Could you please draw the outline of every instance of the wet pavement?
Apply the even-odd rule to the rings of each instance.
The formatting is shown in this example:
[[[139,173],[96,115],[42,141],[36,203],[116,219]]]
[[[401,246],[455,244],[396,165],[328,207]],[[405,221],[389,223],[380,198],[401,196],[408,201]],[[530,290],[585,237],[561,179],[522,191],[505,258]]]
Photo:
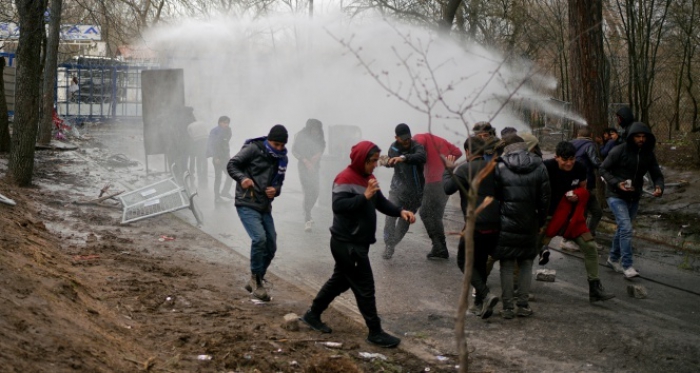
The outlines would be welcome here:
[[[553,250],[547,268],[557,270],[556,282],[532,282],[534,316],[526,319],[504,320],[497,313],[488,321],[472,316],[467,318],[468,337],[473,358],[511,366],[513,371],[553,372],[566,371],[596,372],[685,371],[687,367],[698,366],[700,339],[700,277],[696,272],[680,270],[674,261],[657,259],[678,254],[669,249],[635,239],[635,248],[643,255],[635,257],[635,267],[643,276],[630,281],[602,265],[607,257],[605,248],[600,251],[600,278],[606,289],[617,295],[616,299],[596,304],[588,303],[588,286],[581,253]],[[413,225],[390,261],[381,258],[384,247],[381,238],[384,219],[379,216],[378,243],[372,246],[370,253],[377,289],[377,306],[386,329],[404,337],[403,347],[430,359],[446,355],[448,365],[455,362],[454,323],[462,277],[456,263],[457,235],[448,236],[449,260],[426,260],[430,242],[420,219]],[[278,236],[278,251],[270,270],[276,275],[299,286],[308,292],[310,300],[332,272],[333,261],[329,248],[331,216],[327,203],[318,203],[313,212],[314,230],[305,233],[301,191],[298,186],[295,162],[291,162],[287,181],[281,195],[272,205]],[[201,230],[222,242],[243,257],[248,258],[250,241],[239,220],[232,202],[215,207],[211,190],[201,189],[197,201],[206,218]],[[140,147],[138,127],[131,126],[126,133],[107,128],[93,130],[88,134],[97,138],[114,153],[123,153],[139,161],[143,161],[143,151]],[[166,174],[144,177],[145,172],[132,167],[128,169],[115,168],[111,170],[130,186],[151,182]],[[447,231],[459,231],[462,224],[458,203],[454,197],[448,206],[445,222]],[[361,322],[352,294],[348,292],[337,299],[333,306],[345,311]],[[627,286],[633,284],[645,286],[649,296],[645,300],[627,296]],[[381,169],[376,172],[385,193],[391,176],[390,169]],[[493,292],[500,294],[499,274],[497,266],[488,281]],[[162,158],[153,155],[148,163],[153,171],[162,170]],[[231,291],[241,291],[249,273],[240,273],[233,282],[241,286]],[[195,220],[189,211],[184,210],[175,214],[194,225]],[[598,242],[604,247],[609,245],[610,236],[600,233]],[[213,188],[213,178],[210,166],[209,189]],[[113,141],[115,136],[134,141]],[[219,258],[230,258],[229,252]],[[557,239],[550,244],[556,249]],[[217,256],[210,252],[202,255]],[[289,310],[298,313],[305,310]]]

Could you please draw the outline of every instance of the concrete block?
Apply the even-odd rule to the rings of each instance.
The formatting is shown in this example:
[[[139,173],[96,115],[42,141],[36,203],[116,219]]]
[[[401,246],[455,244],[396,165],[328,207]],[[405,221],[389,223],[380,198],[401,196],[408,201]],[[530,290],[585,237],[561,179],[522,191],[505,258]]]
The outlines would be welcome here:
[[[646,288],[642,285],[628,285],[627,288],[627,292],[630,297],[633,297],[639,299],[643,299],[647,298],[648,294]]]
[[[293,331],[298,331],[299,329],[299,317],[297,314],[293,313],[289,313],[284,316],[284,319],[282,324],[282,328],[286,330]]]
[[[556,274],[556,270],[548,269],[540,269],[536,271],[536,280],[539,281],[550,282],[554,282],[555,280]]]

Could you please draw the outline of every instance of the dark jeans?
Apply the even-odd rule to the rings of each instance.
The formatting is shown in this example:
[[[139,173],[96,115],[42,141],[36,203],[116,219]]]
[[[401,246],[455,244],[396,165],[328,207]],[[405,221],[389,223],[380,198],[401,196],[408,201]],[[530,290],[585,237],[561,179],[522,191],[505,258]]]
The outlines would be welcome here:
[[[271,213],[262,213],[248,207],[236,207],[240,219],[245,229],[252,241],[251,246],[250,261],[251,273],[264,277],[268,268],[274,257],[277,249],[276,242],[276,232],[273,219]]]
[[[403,238],[409,229],[410,223],[400,218],[387,216],[385,221],[384,234],[384,241],[387,246],[396,246]],[[393,204],[400,207],[405,210],[408,210],[415,213],[421,207],[421,196],[401,196],[394,192],[390,192],[389,199]]]
[[[233,179],[229,175],[226,169],[227,164],[227,160],[221,160],[220,164],[217,164],[213,161],[215,175],[214,182],[214,193],[216,199],[222,194],[230,194]],[[221,185],[221,180],[222,174],[225,179],[224,185],[223,189],[220,189]]]
[[[319,175],[318,170],[308,170],[302,162],[299,166],[299,175],[304,196],[303,199],[303,207],[305,215],[305,221],[309,221],[312,220],[311,211],[316,203],[319,196]]]
[[[370,332],[381,331],[381,321],[377,313],[375,295],[375,286],[371,267],[368,255],[370,245],[363,245],[340,241],[331,236],[330,244],[331,252],[335,261],[334,271],[330,278],[322,287],[312,302],[311,312],[317,315],[321,315],[335,298],[349,289],[353,292],[359,310],[363,317]]]
[[[474,258],[472,278],[470,283],[476,291],[476,295],[474,304],[482,304],[485,297],[489,294],[490,290],[487,285],[487,280],[490,270],[487,263],[490,256],[493,252],[498,242],[499,232],[495,230],[484,233],[475,230],[473,238],[474,240]],[[465,242],[464,237],[460,237],[457,256],[457,265],[464,274],[465,254]]]
[[[595,193],[595,189],[590,191],[590,196],[587,204],[586,211],[588,215],[588,219],[587,226],[591,234],[595,237],[596,233],[597,227],[603,215],[603,211]]]
[[[445,238],[443,219],[445,209],[449,196],[444,193],[442,182],[430,183],[425,185],[421,208],[419,212],[422,221],[431,240],[434,249],[443,250],[447,250]]]

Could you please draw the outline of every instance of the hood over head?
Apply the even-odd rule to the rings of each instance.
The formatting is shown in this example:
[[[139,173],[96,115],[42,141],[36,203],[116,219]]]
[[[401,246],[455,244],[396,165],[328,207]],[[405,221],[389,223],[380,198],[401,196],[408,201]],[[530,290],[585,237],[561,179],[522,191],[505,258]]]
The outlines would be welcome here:
[[[349,166],[336,176],[333,184],[354,184],[367,187],[369,180],[375,178],[374,175],[365,173],[365,165],[367,157],[371,150],[376,149],[377,153],[381,150],[373,143],[369,141],[361,141],[353,146],[350,154],[351,162]]]
[[[640,133],[645,133],[647,140],[643,147],[645,149],[654,150],[656,142],[656,138],[655,137],[648,126],[641,122],[635,122],[630,125],[628,131],[626,141],[629,146],[635,146],[633,138],[635,134]]]
[[[542,159],[534,154],[528,151],[526,142],[519,142],[521,143],[516,143],[506,146],[504,154],[499,159],[504,163],[508,169],[518,174],[526,174],[533,171],[542,164]]]
[[[634,122],[635,122],[635,118],[633,113],[630,107],[626,106],[622,106],[615,114],[621,118],[620,125],[622,128],[626,128]]]

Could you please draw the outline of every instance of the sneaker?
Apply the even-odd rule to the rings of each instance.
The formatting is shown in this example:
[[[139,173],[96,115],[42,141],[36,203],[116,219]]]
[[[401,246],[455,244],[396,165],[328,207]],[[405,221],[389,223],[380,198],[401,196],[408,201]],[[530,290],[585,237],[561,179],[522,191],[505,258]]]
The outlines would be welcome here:
[[[256,275],[255,278],[255,285],[253,288],[252,295],[264,302],[269,302],[271,299],[266,290],[263,283],[264,280],[258,275]]]
[[[500,311],[501,316],[505,319],[513,319],[515,316],[515,311],[514,313],[513,309],[502,309],[504,310]]]
[[[640,276],[640,275],[632,266],[629,267],[623,270],[624,277],[629,279],[632,278]]]
[[[485,300],[483,304],[483,307],[480,315],[482,319],[486,319],[490,317],[493,313],[493,309],[499,301],[498,297],[494,295],[488,295]]]
[[[304,231],[307,232],[311,232],[312,230],[313,224],[313,220],[306,221]]]
[[[518,307],[517,310],[516,315],[519,317],[526,317],[530,316],[534,314],[534,311],[528,307]]]
[[[318,331],[322,333],[331,333],[333,330],[321,321],[320,317],[314,314],[309,310],[301,317],[299,319],[308,325],[312,329]]]
[[[394,246],[388,245],[386,245],[386,247],[382,257],[383,257],[383,259],[387,260],[391,259],[394,253]]]
[[[580,249],[578,245],[575,242],[567,240],[562,240],[561,247],[561,249],[569,251],[580,251]]]
[[[376,345],[380,347],[389,348],[393,348],[399,345],[400,339],[389,334],[383,331],[375,333],[370,333],[367,338],[367,341],[372,344]]]
[[[549,261],[550,252],[545,246],[539,255],[540,258],[538,264],[541,265],[546,265]]]
[[[234,195],[233,197],[230,193],[222,193],[224,194],[220,194],[220,197],[228,199],[234,199]]]
[[[481,316],[483,305],[482,303],[476,303],[472,304],[467,311],[467,313],[472,314],[476,316]]]
[[[432,250],[426,255],[427,259],[449,259],[449,252],[445,249],[438,251],[436,250]]]
[[[222,198],[218,197],[216,197],[214,201],[215,204],[221,204],[225,202]]]
[[[619,260],[617,261],[613,261],[609,256],[606,262],[606,263],[606,264],[617,273],[623,273],[624,271],[621,265]]]
[[[255,288],[256,284],[255,276],[253,274],[250,279],[246,284],[244,287],[247,292],[252,293],[254,288]]]

